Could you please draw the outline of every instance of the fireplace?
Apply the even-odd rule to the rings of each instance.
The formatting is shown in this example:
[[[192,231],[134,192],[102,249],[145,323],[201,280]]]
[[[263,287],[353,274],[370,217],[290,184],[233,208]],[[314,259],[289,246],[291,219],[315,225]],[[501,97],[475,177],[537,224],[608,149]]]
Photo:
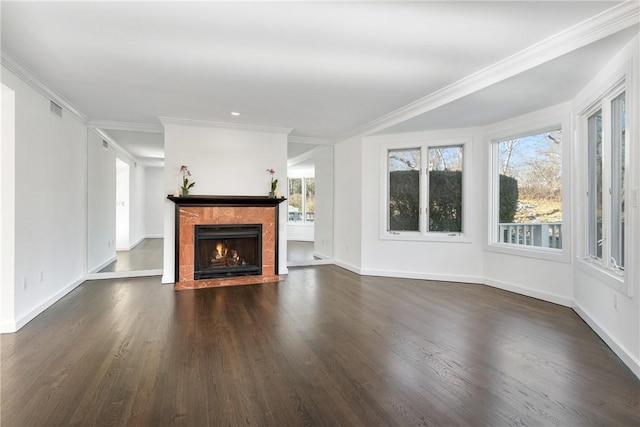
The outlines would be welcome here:
[[[280,279],[279,272],[279,205],[287,199],[281,198],[276,199],[263,196],[216,196],[198,195],[183,197],[175,197],[169,194],[168,199],[175,203],[175,284],[174,289],[181,290],[278,282]]]
[[[262,224],[224,224],[222,225],[195,225],[194,258],[194,280],[211,279],[240,276],[262,275]]]

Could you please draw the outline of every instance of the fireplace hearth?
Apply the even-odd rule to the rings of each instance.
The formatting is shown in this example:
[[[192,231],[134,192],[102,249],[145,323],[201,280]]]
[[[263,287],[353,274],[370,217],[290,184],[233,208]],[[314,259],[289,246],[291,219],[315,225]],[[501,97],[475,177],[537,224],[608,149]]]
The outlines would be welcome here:
[[[225,224],[223,225],[195,225],[194,276],[195,280],[254,275],[262,275],[262,224]]]

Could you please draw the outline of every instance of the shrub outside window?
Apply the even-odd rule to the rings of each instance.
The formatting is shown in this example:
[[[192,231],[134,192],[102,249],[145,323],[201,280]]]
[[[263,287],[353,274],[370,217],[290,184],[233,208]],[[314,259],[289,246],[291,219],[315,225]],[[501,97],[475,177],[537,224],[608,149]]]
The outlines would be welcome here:
[[[456,144],[448,145],[435,143],[428,145],[386,149],[386,204],[384,214],[386,222],[383,237],[398,236],[402,238],[418,239],[437,236],[460,236],[464,230],[463,211],[463,162],[464,144]]]

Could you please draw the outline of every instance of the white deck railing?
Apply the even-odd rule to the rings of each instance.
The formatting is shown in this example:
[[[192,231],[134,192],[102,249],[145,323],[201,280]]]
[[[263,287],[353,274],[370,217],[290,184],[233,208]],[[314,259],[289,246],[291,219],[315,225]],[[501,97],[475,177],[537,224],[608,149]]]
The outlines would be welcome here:
[[[558,249],[562,249],[562,222],[556,222],[552,223],[499,223],[499,236],[500,242],[507,243]]]

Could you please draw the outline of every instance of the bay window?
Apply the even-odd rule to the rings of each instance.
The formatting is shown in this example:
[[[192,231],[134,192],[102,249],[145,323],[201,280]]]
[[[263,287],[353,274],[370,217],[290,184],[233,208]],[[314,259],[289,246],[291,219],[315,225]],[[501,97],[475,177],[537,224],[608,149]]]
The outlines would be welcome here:
[[[587,184],[586,199],[587,210],[586,227],[587,231],[586,246],[586,256],[594,263],[621,276],[624,276],[625,262],[625,184],[626,162],[626,95],[623,86],[619,86],[594,104],[583,116],[586,122],[587,163],[588,163],[586,180]]]

